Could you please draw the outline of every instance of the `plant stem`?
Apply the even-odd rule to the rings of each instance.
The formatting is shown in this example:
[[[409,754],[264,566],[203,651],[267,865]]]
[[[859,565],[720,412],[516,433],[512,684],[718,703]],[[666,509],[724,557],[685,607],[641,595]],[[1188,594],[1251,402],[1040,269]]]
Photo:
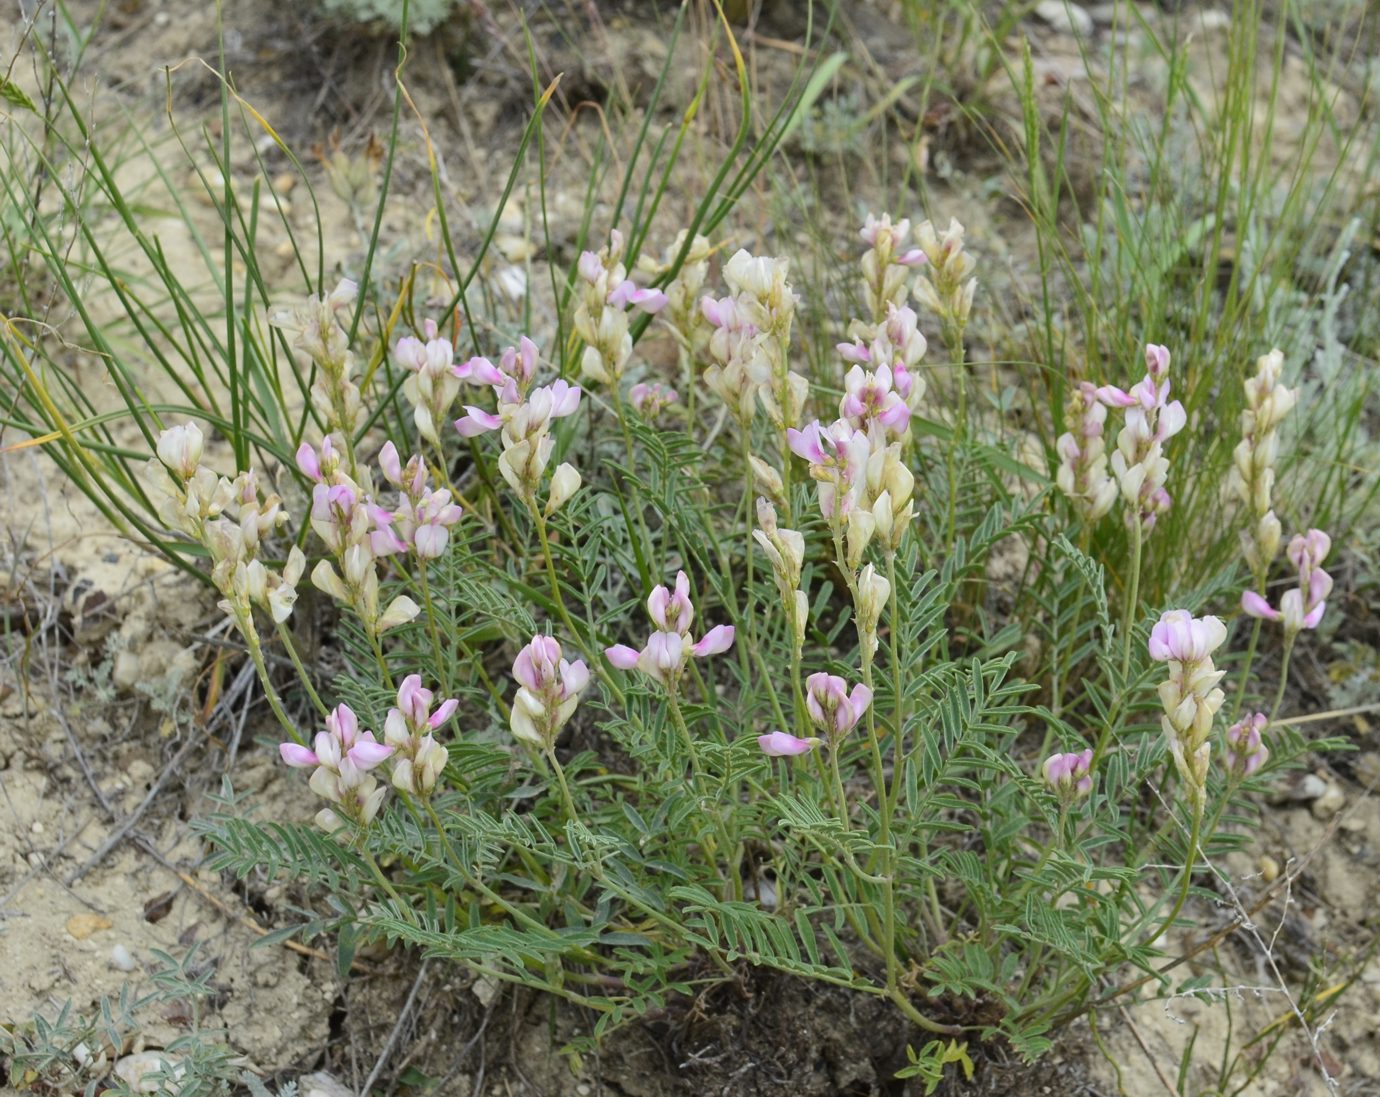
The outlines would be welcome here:
[[[246,645],[271,708],[280,724],[296,744],[304,745],[305,741],[285,712],[269,676],[258,635],[249,611],[245,611],[243,618],[236,616],[236,623],[245,639]]]
[[[377,665],[385,683],[389,690],[395,689],[395,684],[385,660],[382,648],[377,634],[370,626],[366,628]]]
[[[1235,724],[1239,719],[1250,674],[1262,629],[1263,622],[1262,618],[1255,618],[1244,664],[1240,674],[1240,678],[1231,716],[1230,723]]]
[[[280,639],[310,699],[317,710],[323,717],[327,715],[329,711],[318,694],[302,662],[291,637],[291,633],[285,622],[276,622],[276,628]]]
[[[546,747],[545,752],[546,756],[553,769],[556,776],[568,821],[579,825],[579,820],[571,793],[561,765],[557,758],[553,747]]]
[[[392,884],[383,873],[372,853],[367,846],[361,843],[360,852],[376,880],[391,899],[401,908],[407,921],[415,927],[417,925],[415,912],[409,904],[405,902]]]
[[[967,434],[967,394],[965,354],[961,328],[956,332],[951,331],[952,325],[945,324],[945,333],[958,383],[958,409],[946,457],[946,467],[948,483],[947,535],[946,542],[948,551],[952,552],[956,537],[956,503],[958,490],[956,464],[957,453]]]
[[[1201,803],[1196,803],[1194,810],[1194,814],[1184,870],[1177,900],[1166,919],[1155,932],[1145,943],[1146,948],[1152,944],[1170,928],[1185,904],[1187,897],[1195,864],[1202,820],[1202,810]]]
[[[1141,521],[1137,513],[1132,524],[1132,563],[1130,583],[1127,589],[1127,597],[1123,617],[1123,646],[1121,666],[1121,677],[1123,684],[1128,676],[1132,643],[1132,627],[1137,607],[1142,555],[1143,538]]]
[[[428,577],[428,568],[426,560],[418,558],[419,587],[421,591],[428,624],[428,631],[431,642],[435,667],[440,679],[443,695],[450,693],[449,676],[450,660],[445,657],[442,647]]]
[[[1273,725],[1281,705],[1287,684],[1291,653],[1297,634],[1286,634],[1278,685],[1267,723],[1267,728]]]

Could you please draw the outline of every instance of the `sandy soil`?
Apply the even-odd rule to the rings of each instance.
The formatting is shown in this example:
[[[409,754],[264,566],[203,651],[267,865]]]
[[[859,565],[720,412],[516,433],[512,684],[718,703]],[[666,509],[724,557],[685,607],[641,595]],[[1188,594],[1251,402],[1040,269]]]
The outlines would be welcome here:
[[[755,980],[726,993],[715,1023],[673,1017],[620,1034],[599,1057],[564,1056],[558,1049],[581,1023],[539,999],[494,993],[466,977],[379,952],[362,957],[366,972],[343,984],[328,952],[256,945],[264,932],[292,920],[293,894],[211,873],[186,820],[209,810],[223,771],[260,810],[282,811],[281,776],[259,736],[268,730],[241,663],[229,657],[212,599],[187,577],[118,536],[36,449],[5,451],[0,437],[0,497],[6,499],[0,603],[12,627],[27,619],[31,644],[12,641],[0,682],[0,1022],[13,1027],[68,1000],[83,1011],[128,983],[147,986],[156,948],[178,954],[195,944],[217,990],[204,1025],[217,1030],[255,1073],[291,1078],[322,1067],[358,1087],[394,1034],[399,1037],[386,1077],[390,1085],[411,1066],[440,1081],[436,1093],[661,1095],[679,1093],[898,1093],[885,1068],[902,1061],[906,1034],[840,995]],[[1216,991],[1103,1012],[1096,1033],[1121,1071],[1119,1082],[1080,1023],[1046,1062],[1031,1070],[990,1055],[972,1092],[1161,1094],[1174,1088],[1184,1046],[1196,1047],[1183,1093],[1213,1092],[1224,1055],[1254,1055],[1276,1023],[1284,1038],[1246,1094],[1323,1094],[1309,1046],[1290,1019],[1292,998],[1319,1031],[1319,1048],[1349,1094],[1380,1093],[1380,962],[1372,956],[1336,1004],[1309,974],[1320,958],[1349,958],[1374,941],[1374,883],[1380,863],[1380,808],[1358,766],[1319,774],[1323,794],[1289,800],[1268,811],[1254,847],[1220,867],[1246,910],[1283,874],[1291,881],[1252,916],[1256,934],[1238,933],[1198,959]],[[326,142],[333,128],[349,150],[384,125],[382,92],[391,52],[383,42],[330,40],[290,11],[255,1],[238,13],[227,46],[240,84],[293,143]],[[490,157],[505,161],[528,77],[512,60],[514,24],[498,14],[503,37],[471,59],[473,77],[462,95],[448,65],[413,91],[449,151],[448,164],[462,211],[484,207],[486,180],[460,176]],[[164,125],[159,67],[213,51],[212,24],[199,0],[115,4],[108,35],[97,43],[95,71],[124,107],[156,132]],[[609,5],[581,55],[547,25],[536,28],[546,70],[565,72],[565,91],[596,90],[611,68],[645,93],[666,46],[625,7]],[[974,209],[969,228],[1019,283],[1031,268],[1028,225],[1010,204],[982,204],[982,166],[945,147],[938,132],[933,157],[952,174],[935,184]],[[1074,36],[1034,24],[1038,62],[1053,105],[1066,88],[1078,96],[1079,46]],[[862,4],[852,18],[883,72],[906,61],[889,43],[905,39],[888,4]],[[194,66],[180,70],[179,101],[188,119],[212,106],[215,84]],[[163,1046],[187,1026],[187,1018],[168,1008],[122,1054]],[[344,250],[362,242],[345,204],[326,187],[328,231]],[[400,166],[400,188],[426,193],[420,141]],[[754,56],[761,79],[788,65],[790,51],[765,47]],[[174,222],[160,227],[171,248],[190,257],[192,240]],[[419,239],[420,226],[401,214],[389,231],[406,246]],[[1233,899],[1224,891],[1220,907],[1195,911],[1209,925],[1230,919]],[[444,35],[418,48],[423,61],[444,57],[456,44]],[[579,205],[575,187],[553,196],[557,211]],[[673,105],[694,91],[690,76],[667,91]],[[203,710],[211,680],[229,701]],[[523,259],[519,216],[507,258]],[[1374,752],[1375,734],[1358,724],[1358,744]],[[1204,57],[1214,48],[1210,18],[1201,29]],[[761,31],[774,42],[790,36],[786,23]],[[577,157],[553,172],[578,177]],[[1277,110],[1307,109],[1286,94]],[[1356,115],[1339,89],[1340,118]],[[1281,140],[1274,154],[1288,158],[1295,146]],[[100,363],[74,361],[96,379]],[[810,1057],[782,1052],[803,1043]]]

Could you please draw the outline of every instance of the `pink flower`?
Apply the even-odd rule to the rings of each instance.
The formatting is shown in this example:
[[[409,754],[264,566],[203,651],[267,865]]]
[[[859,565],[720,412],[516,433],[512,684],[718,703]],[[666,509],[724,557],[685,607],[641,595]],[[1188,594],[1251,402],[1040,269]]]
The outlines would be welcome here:
[[[508,378],[488,358],[481,356],[475,356],[451,368],[453,375],[460,380],[475,384],[484,384],[496,387],[502,387]]]
[[[733,646],[736,630],[731,626],[715,626],[698,641],[693,641],[689,631],[694,619],[694,608],[691,601],[688,576],[681,570],[677,575],[674,590],[658,585],[647,598],[647,611],[656,629],[641,652],[624,644],[605,648],[605,655],[613,666],[625,670],[638,669],[660,683],[674,685],[689,658],[700,658],[725,652]]]
[[[1148,647],[1151,658],[1157,661],[1199,662],[1209,657],[1226,638],[1226,626],[1215,615],[1195,619],[1188,610],[1171,610],[1163,614],[1159,622],[1153,627]]]
[[[538,356],[538,347],[527,335],[520,336],[518,347],[506,347],[501,357],[499,365],[500,379],[496,383],[500,383],[504,377],[513,379],[521,389],[525,389],[535,376]]]
[[[1305,535],[1295,535],[1287,549],[1287,556],[1298,570],[1298,586],[1282,594],[1278,611],[1273,609],[1262,595],[1250,590],[1242,594],[1242,609],[1250,616],[1283,622],[1285,633],[1291,636],[1304,629],[1317,629],[1325,612],[1326,600],[1333,586],[1332,577],[1320,566],[1330,549],[1330,537],[1323,531],[1312,529]]]
[[[653,591],[647,601],[648,615],[661,631],[676,631],[683,636],[687,633],[694,617],[694,611],[689,596],[689,581],[683,569],[677,573],[674,595],[666,587],[659,585]]]
[[[513,677],[520,684],[511,709],[510,730],[520,740],[541,745],[546,751],[553,748],[557,734],[574,713],[580,696],[589,684],[590,675],[583,661],[570,662],[563,658],[561,646],[552,636],[536,635],[517,657],[513,666]]]
[[[284,742],[279,744],[280,753],[283,760],[289,766],[298,768],[313,767],[319,764],[319,760],[315,752],[304,746],[290,742]]]
[[[846,681],[842,677],[821,672],[810,675],[806,680],[806,706],[811,720],[832,736],[842,736],[851,730],[865,713],[872,700],[872,689],[860,683],[849,694]]]
[[[636,668],[641,653],[636,649],[626,645],[614,645],[605,649],[605,654],[611,664],[619,669],[630,670]]]
[[[810,474],[819,484],[819,500],[821,513],[827,520],[844,519],[851,511],[865,482],[865,467],[872,446],[867,434],[841,419],[826,428],[817,420],[810,423],[803,430],[787,429],[787,443],[792,452],[806,459],[811,465]]]
[[[690,650],[691,655],[698,658],[724,653],[730,650],[734,643],[736,632],[735,627],[730,625],[719,625],[714,627],[697,642],[691,645]]]
[[[807,753],[819,746],[821,741],[816,738],[801,738],[779,731],[757,737],[757,742],[762,752],[769,757],[785,757],[796,756]]]
[[[463,405],[466,415],[454,421],[455,428],[462,437],[471,438],[493,430],[500,429],[503,425],[503,418],[472,405]]]
[[[654,633],[639,656],[637,662],[638,669],[659,682],[665,682],[670,678],[678,674],[685,661],[685,646],[684,639],[679,633],[658,631]]]
[[[1266,714],[1256,712],[1233,725],[1226,733],[1227,750],[1225,760],[1228,771],[1240,778],[1249,777],[1268,760],[1269,751],[1262,741],[1262,734],[1268,723]]]
[[[303,442],[296,452],[296,464],[300,471],[309,479],[320,482],[322,478],[320,463],[316,452],[309,443]]]
[[[1242,609],[1248,616],[1276,621],[1281,619],[1281,614],[1276,610],[1272,608],[1263,595],[1249,590],[1243,593],[1241,600]]]
[[[903,434],[908,427],[911,410],[899,392],[894,390],[892,369],[886,364],[880,362],[873,371],[866,371],[859,365],[853,366],[845,376],[845,394],[840,403],[840,416],[856,429],[864,430],[870,421],[875,421],[894,434]]]
[[[1071,801],[1090,792],[1092,786],[1091,767],[1094,752],[1091,748],[1075,753],[1052,754],[1043,764],[1042,771],[1046,784],[1063,799]]]
[[[632,386],[629,393],[630,401],[640,414],[649,419],[655,418],[664,407],[677,403],[680,397],[675,389],[655,382],[651,383],[640,382]]]
[[[632,306],[650,314],[658,312],[668,304],[668,297],[661,291],[637,287],[630,279],[625,279],[607,295],[607,303],[616,308],[623,309]]]

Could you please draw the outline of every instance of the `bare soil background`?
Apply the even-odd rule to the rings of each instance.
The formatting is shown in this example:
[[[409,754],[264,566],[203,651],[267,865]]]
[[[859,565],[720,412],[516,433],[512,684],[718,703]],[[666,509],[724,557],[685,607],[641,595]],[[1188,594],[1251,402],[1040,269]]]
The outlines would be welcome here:
[[[400,952],[365,949],[350,980],[340,979],[330,944],[255,946],[265,932],[293,922],[304,897],[273,883],[234,881],[202,868],[204,853],[188,827],[230,768],[250,810],[305,818],[312,810],[266,746],[269,728],[248,667],[235,657],[210,596],[185,576],[110,532],[95,509],[34,449],[4,450],[14,438],[0,435],[0,498],[4,498],[0,615],[11,630],[0,686],[0,1025],[15,1026],[68,1000],[80,1011],[148,976],[155,948],[178,954],[195,943],[217,990],[208,1019],[253,1072],[331,1097],[324,1071],[353,1094],[378,1067],[375,1092],[653,1097],[697,1093],[817,1097],[920,1092],[893,1079],[916,1035],[876,1001],[744,968],[738,981],[612,1036],[595,1056],[561,1051],[590,1021],[544,999],[476,984],[468,975]],[[1299,996],[1323,989],[1307,973],[1371,946],[1376,932],[1375,885],[1380,869],[1380,807],[1370,790],[1380,775],[1376,732],[1359,717],[1352,726],[1359,752],[1281,790],[1250,851],[1223,866],[1247,909],[1283,873],[1290,882],[1255,914],[1267,950],[1243,933],[1198,958],[1222,990],[1210,1000],[1150,1002],[1102,1013],[1097,1034],[1123,1072],[1119,1083],[1081,1022],[1044,1062],[1026,1067],[997,1047],[974,1048],[975,1080],[945,1082],[941,1094],[1172,1093],[1183,1046],[1197,1040],[1185,1093],[1212,1092],[1215,1064],[1273,1023],[1292,1024],[1281,976],[1322,1031],[1322,1047],[1348,1095],[1380,1094],[1380,963],[1373,958],[1336,1005]],[[387,126],[396,49],[385,37],[335,28],[301,5],[251,0],[225,6],[225,56],[237,87],[293,146],[359,154]],[[514,12],[494,2],[485,17],[415,44],[408,84],[452,178],[477,210],[491,208],[531,103],[521,26]],[[115,126],[123,115],[152,134],[166,132],[167,65],[179,123],[218,125],[219,83],[190,57],[216,58],[214,10],[200,0],[121,0],[107,8],[82,86]],[[937,109],[928,148],[935,216],[960,215],[990,266],[998,325],[1016,321],[1035,265],[1032,227],[1001,181],[1000,160],[957,112]],[[640,3],[581,4],[528,14],[546,81],[561,72],[566,107],[607,101],[615,88],[644,103],[667,46]],[[890,3],[847,6],[843,28],[885,82],[914,69],[909,34]],[[792,4],[773,4],[745,33],[758,85],[768,90],[790,72],[801,28]],[[1077,37],[1035,20],[1029,30],[1052,108],[1083,71]],[[1306,1042],[1294,1031],[1244,1094],[1322,1094]],[[431,200],[420,129],[412,119],[394,187],[424,210]],[[582,191],[578,155],[553,163],[553,204],[572,238]],[[364,243],[345,201],[321,185],[326,233],[345,252]],[[761,244],[790,252],[791,236],[748,196],[740,220]],[[1324,707],[1329,669],[1324,658],[1300,669],[1296,704]],[[189,1018],[170,1008],[147,1029],[141,1044],[156,1049],[186,1029]],[[843,200],[814,232],[851,240],[855,210]],[[1019,110],[997,93],[990,108],[994,128],[1019,129]],[[1196,32],[1209,52],[1226,14],[1204,6]],[[669,109],[688,101],[695,74],[693,64],[671,78]],[[192,246],[172,218],[158,226],[172,249]],[[573,114],[571,148],[598,118],[587,109]],[[417,239],[417,226],[402,219],[385,229],[396,240]],[[1220,909],[1194,912],[1207,925],[1230,916],[1227,895]],[[1288,134],[1295,101],[1285,91],[1278,128]],[[1363,625],[1375,641],[1375,611],[1352,606]],[[74,355],[72,368],[99,377],[99,365]],[[867,208],[866,175],[848,200]],[[83,0],[72,8],[93,18],[99,5]],[[1093,8],[1094,36],[1111,33]]]

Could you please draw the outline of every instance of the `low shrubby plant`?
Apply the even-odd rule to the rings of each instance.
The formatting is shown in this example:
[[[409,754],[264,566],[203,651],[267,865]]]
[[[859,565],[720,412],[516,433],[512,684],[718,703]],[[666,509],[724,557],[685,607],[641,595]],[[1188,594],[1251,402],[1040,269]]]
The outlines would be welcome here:
[[[737,252],[722,265],[726,296],[715,296],[698,264],[683,275],[706,287],[697,308],[667,312],[678,278],[648,287],[627,276],[621,235],[579,259],[574,317],[582,386],[553,375],[534,339],[459,361],[452,335],[433,317],[389,348],[409,411],[387,435],[364,424],[381,393],[360,385],[348,328],[353,285],[273,314],[300,350],[324,433],[280,467],[216,476],[194,422],[166,428],[148,470],[167,528],[198,544],[283,728],[282,760],[310,774],[300,793],[324,803],[312,826],[221,811],[200,823],[222,868],[284,875],[325,886],[331,901],[303,933],[334,928],[414,945],[487,977],[550,991],[597,1013],[596,1036],[746,962],[884,997],[950,1055],[954,1038],[1005,1038],[1024,1056],[1038,1056],[1057,1027],[1109,998],[1106,980],[1125,964],[1152,975],[1192,892],[1195,866],[1241,840],[1229,822],[1306,744],[1271,712],[1222,715],[1228,625],[1210,613],[1242,599],[1238,567],[1148,606],[1138,594],[1143,555],[1180,550],[1158,535],[1182,472],[1174,451],[1195,426],[1175,399],[1171,350],[1151,343],[1135,386],[1075,386],[1076,427],[1059,439],[1050,470],[1024,469],[1033,491],[991,493],[971,526],[982,424],[963,422],[961,346],[980,282],[961,227],[912,226],[868,217],[860,269],[868,315],[848,320],[833,384],[813,382],[791,367],[795,304],[787,260]],[[1289,544],[1300,583],[1273,609],[1259,593],[1281,539],[1269,505],[1277,423],[1292,401],[1273,353],[1249,381],[1230,489],[1241,496],[1247,612],[1283,622],[1285,650],[1325,612],[1327,535],[1312,529]],[[1015,536],[1042,565],[1034,586],[1072,577],[1089,620],[1070,629],[1085,701],[1058,716],[1020,674],[1019,636],[974,605],[970,591],[996,545]],[[306,575],[338,609],[346,671],[323,682],[300,655],[291,625]],[[629,329],[637,312],[670,326],[686,371],[660,376],[638,358]],[[316,719],[294,719],[262,655],[269,640],[286,648]],[[1130,560],[1095,560],[1073,544],[1113,518],[1126,526]],[[923,314],[949,350],[948,369],[931,366]],[[1121,570],[1121,612],[1113,616],[1108,569]],[[701,384],[700,414],[669,418]],[[1110,458],[1101,435],[1118,426]]]
[[[1021,396],[1027,432],[1004,402],[975,400],[970,328],[991,304],[964,226],[870,215],[842,261],[852,293],[804,310],[789,256],[734,250],[726,216],[818,87],[813,81],[750,150],[748,119],[694,214],[660,238],[650,231],[675,160],[649,170],[631,210],[629,175],[597,241],[592,197],[574,256],[553,251],[550,299],[529,288],[522,313],[472,314],[496,218],[466,274],[453,249],[426,297],[411,268],[384,279],[375,265],[384,195],[365,259],[341,258],[359,278],[327,279],[324,249],[300,270],[312,293],[268,306],[245,210],[225,186],[224,316],[200,318],[166,266],[127,310],[151,346],[168,336],[195,365],[162,364],[186,400],[150,408],[102,327],[87,325],[138,431],[119,436],[81,388],[37,367],[29,343],[9,335],[0,344],[28,429],[110,515],[212,585],[278,721],[277,749],[300,805],[249,805],[228,773],[214,812],[197,822],[222,870],[298,880],[313,916],[276,934],[336,935],[342,973],[364,939],[406,944],[475,974],[559,996],[595,1014],[592,1038],[755,965],[877,997],[932,1037],[905,1070],[932,1083],[949,1063],[971,1068],[966,1042],[998,1040],[1037,1058],[1060,1027],[1145,985],[1184,994],[1201,985],[1170,944],[1218,856],[1245,843],[1253,794],[1329,740],[1307,741],[1281,714],[1290,651],[1326,614],[1328,534],[1282,521],[1308,508],[1275,499],[1302,362],[1270,350],[1244,382],[1219,369],[1215,406],[1176,325],[1156,320],[1106,353],[1116,373],[1071,368]],[[41,220],[34,221],[57,293],[82,298]],[[1269,590],[1284,534],[1297,585],[1275,600]],[[332,672],[306,649],[305,614],[324,626]],[[166,288],[184,325],[144,334]],[[1266,625],[1281,627],[1282,666],[1257,658]],[[240,299],[229,273],[242,261],[255,273]],[[1242,536],[1239,554],[1216,553],[1226,526]],[[539,140],[548,87],[522,140]],[[119,283],[92,235],[93,267]]]

